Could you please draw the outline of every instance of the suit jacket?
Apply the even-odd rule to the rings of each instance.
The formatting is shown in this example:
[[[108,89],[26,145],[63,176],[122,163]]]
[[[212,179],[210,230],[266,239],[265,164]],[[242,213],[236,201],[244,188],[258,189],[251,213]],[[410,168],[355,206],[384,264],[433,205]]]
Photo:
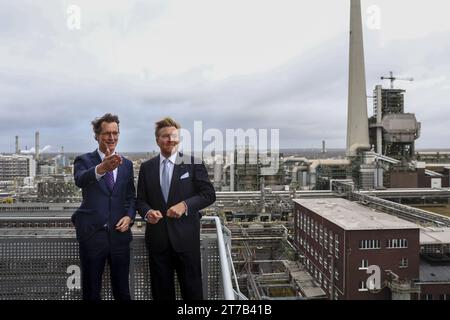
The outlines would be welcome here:
[[[192,250],[197,250],[200,246],[200,210],[214,203],[216,197],[214,188],[208,178],[207,170],[202,162],[194,162],[194,157],[185,155],[179,153],[173,171],[167,203],[165,202],[160,185],[160,160],[159,155],[145,162],[141,165],[139,174],[136,207],[140,215],[144,218],[147,212],[151,209],[161,211],[163,218],[156,224],[151,224],[147,223],[146,232],[146,242],[150,251],[156,252],[160,252],[166,249],[170,243],[176,252],[184,252]],[[188,208],[188,215],[183,214],[179,219],[171,218],[166,218],[167,209],[176,204],[183,201],[186,203]]]
[[[82,193],[83,199],[81,205],[72,216],[72,221],[75,225],[77,238],[80,242],[87,239],[100,229],[108,229],[110,233],[110,238],[112,242],[121,243],[131,242],[132,238],[130,229],[123,233],[116,231],[115,226],[121,218],[127,215],[133,220],[136,214],[135,207],[135,188],[132,162],[124,158],[122,163],[118,168],[116,180],[112,193],[108,188],[106,183],[104,177],[97,181],[95,173],[95,167],[101,163],[101,158],[96,149],[94,152],[85,154],[77,157],[74,162],[74,175],[76,185],[82,189]]]

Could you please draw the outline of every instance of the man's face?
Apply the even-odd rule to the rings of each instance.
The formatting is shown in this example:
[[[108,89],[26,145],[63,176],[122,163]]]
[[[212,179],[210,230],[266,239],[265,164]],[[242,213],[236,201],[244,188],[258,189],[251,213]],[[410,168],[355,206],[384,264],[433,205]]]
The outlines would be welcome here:
[[[157,143],[160,148],[162,154],[167,157],[171,155],[177,151],[177,147],[179,143],[179,137],[178,130],[177,128],[172,126],[173,127],[165,127],[159,130],[159,132],[158,136],[156,140]]]
[[[118,142],[119,134],[119,128],[117,123],[113,122],[110,123],[106,122],[102,122],[101,128],[101,132],[98,136],[97,138],[99,145],[99,149],[104,153],[106,153],[108,148],[110,153],[114,152]]]

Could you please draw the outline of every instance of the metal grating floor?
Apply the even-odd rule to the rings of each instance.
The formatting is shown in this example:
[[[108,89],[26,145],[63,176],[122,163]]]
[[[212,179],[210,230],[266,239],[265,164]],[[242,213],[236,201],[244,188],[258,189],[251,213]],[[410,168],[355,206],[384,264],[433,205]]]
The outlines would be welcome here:
[[[81,292],[77,270],[79,265],[78,244],[74,237],[73,230],[63,229],[1,229],[0,234],[0,300],[39,300],[43,299],[58,300],[68,300],[81,299]],[[216,234],[209,232],[201,235],[201,247],[204,294],[206,299],[224,299],[221,271]],[[151,299],[150,278],[147,253],[143,235],[134,235],[131,251],[130,282],[130,288],[133,300],[144,300]],[[112,299],[111,288],[109,280],[109,267],[106,266],[103,281],[103,289],[102,296],[104,300]],[[176,298],[181,299],[178,289]]]

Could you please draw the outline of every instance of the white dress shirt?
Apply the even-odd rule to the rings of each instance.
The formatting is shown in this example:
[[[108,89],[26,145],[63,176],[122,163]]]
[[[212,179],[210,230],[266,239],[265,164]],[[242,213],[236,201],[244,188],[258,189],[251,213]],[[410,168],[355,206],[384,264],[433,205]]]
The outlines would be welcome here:
[[[173,172],[178,152],[173,153],[168,159],[167,167],[169,175],[169,182],[171,185],[172,175],[173,177]],[[160,177],[160,185],[162,189],[162,179],[163,181],[162,175],[164,164],[163,162],[166,158],[161,154],[159,155],[160,165],[159,171]],[[185,206],[185,211],[184,215],[188,216],[188,208],[185,202],[183,200],[183,202]],[[144,218],[144,220],[148,220],[148,214],[153,210],[149,210],[146,214]]]
[[[102,174],[98,174],[97,171],[97,167],[99,166],[98,164],[95,168],[95,173],[97,181],[98,181],[107,173]],[[102,161],[103,161],[106,156],[103,152],[100,151],[100,149],[97,149],[97,151]],[[116,182],[117,177],[117,173],[118,169],[117,168],[113,170],[114,182]],[[116,152],[113,153],[116,154]]]

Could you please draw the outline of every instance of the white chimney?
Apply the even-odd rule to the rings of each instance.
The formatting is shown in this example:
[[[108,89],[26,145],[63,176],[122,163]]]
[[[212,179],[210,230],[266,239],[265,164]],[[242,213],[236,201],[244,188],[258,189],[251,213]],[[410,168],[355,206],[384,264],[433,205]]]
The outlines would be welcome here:
[[[357,155],[359,151],[363,151],[370,150],[369,138],[368,119],[366,89],[365,67],[364,56],[363,33],[361,11],[361,0],[351,0],[350,29],[349,75],[348,110],[347,137],[347,156],[351,157]]]
[[[38,130],[35,134],[35,160],[38,161],[39,159],[40,154],[39,153],[39,147],[40,149],[39,140],[39,132]]]

